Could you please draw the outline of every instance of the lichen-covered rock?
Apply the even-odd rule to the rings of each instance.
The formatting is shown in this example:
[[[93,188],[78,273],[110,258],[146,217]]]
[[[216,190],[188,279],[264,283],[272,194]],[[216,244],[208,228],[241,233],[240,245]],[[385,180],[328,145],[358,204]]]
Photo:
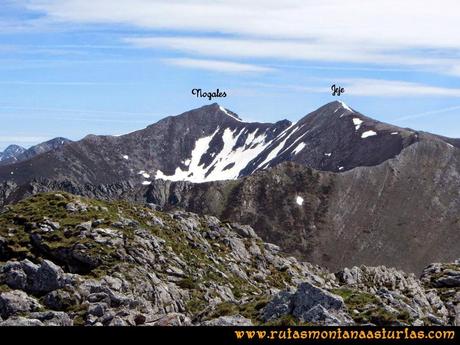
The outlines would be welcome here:
[[[27,275],[23,268],[23,264],[13,261],[15,262],[9,262],[3,266],[2,273],[3,278],[3,282],[11,288],[16,289],[26,289],[27,285]],[[34,264],[29,261],[32,265]]]
[[[222,316],[218,318],[207,321],[204,322],[203,325],[210,326],[252,326],[253,324],[251,320],[240,315],[234,315],[232,316]]]
[[[238,234],[245,238],[258,238],[258,237],[252,227],[248,225],[241,225],[236,223],[232,223],[231,225],[233,230]]]
[[[333,326],[345,325],[349,325],[353,324],[353,319],[345,313],[337,311],[327,309],[320,304],[319,304],[304,312],[297,316],[300,321],[315,324]]]
[[[348,288],[358,289],[366,293],[370,293],[377,297],[379,303],[397,319],[400,314],[406,318],[409,323],[416,320],[429,320],[429,315],[436,315],[441,320],[441,323],[446,323],[448,313],[445,305],[434,290],[426,290],[422,282],[416,278],[414,274],[408,274],[393,268],[389,268],[382,266],[372,267],[362,266],[342,270],[336,274],[339,282]]]
[[[434,263],[426,267],[423,271],[421,276],[421,280],[425,287],[431,291],[431,295],[437,304],[442,304],[446,309],[446,315],[451,325],[460,326],[460,258],[451,263]],[[444,322],[444,318],[439,321]],[[440,299],[443,302],[439,302]]]
[[[345,306],[343,299],[339,296],[317,287],[309,283],[302,283],[298,288],[292,299],[293,308],[292,315],[303,322],[316,322],[329,324],[332,319],[334,324],[340,324],[353,323],[350,317],[346,316],[344,312]],[[336,313],[337,317],[332,316]]]
[[[65,285],[66,280],[71,279],[71,275],[65,274],[61,267],[48,260],[44,260],[38,265],[26,259],[20,262],[9,262],[3,266],[2,271],[3,280],[5,284],[14,289],[21,289],[34,294],[43,294],[60,288]]]
[[[0,321],[0,326],[44,326],[44,323],[37,319],[33,319],[19,316],[14,316],[4,321]]]
[[[272,321],[290,315],[302,323],[310,323],[326,325],[340,325],[353,324],[352,318],[346,314],[345,304],[342,298],[316,286],[309,283],[301,283],[295,292],[282,291],[264,308],[263,315],[265,321]]]
[[[31,282],[30,287],[28,288],[31,292],[38,293],[46,293],[60,288],[64,286],[66,277],[65,278],[64,272],[61,267],[48,260],[44,260],[39,267],[35,273],[29,278]]]
[[[293,303],[292,299],[294,294],[288,291],[281,291],[273,298],[271,302],[267,304],[262,313],[264,321],[270,321],[278,319],[282,317],[291,313],[293,308]]]
[[[28,318],[41,321],[43,325],[50,326],[72,326],[73,322],[67,313],[63,312],[55,311],[48,311],[44,312],[35,312],[28,314]]]
[[[63,310],[67,310],[73,306],[78,305],[81,300],[81,297],[76,288],[67,285],[66,289],[58,289],[50,292],[43,297],[43,304],[50,309],[59,311]]]
[[[37,299],[33,297],[28,295],[24,292],[19,290],[12,291],[0,293],[0,316],[3,318],[8,318],[15,315],[22,314],[39,310],[41,306]]]
[[[181,313],[169,313],[167,314],[162,316],[158,319],[154,320],[153,322],[147,323],[147,325],[164,326],[188,326],[192,325],[191,321],[189,317]]]

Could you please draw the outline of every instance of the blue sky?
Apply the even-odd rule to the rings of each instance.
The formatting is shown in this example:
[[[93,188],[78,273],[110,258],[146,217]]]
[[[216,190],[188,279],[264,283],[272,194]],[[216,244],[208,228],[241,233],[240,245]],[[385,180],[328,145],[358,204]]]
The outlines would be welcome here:
[[[228,97],[213,100],[237,113],[246,121],[272,122],[285,118],[295,121],[327,102],[340,99],[362,113],[385,122],[460,138],[460,28],[458,24],[459,2],[450,0],[424,1],[422,6],[415,0],[375,2],[327,0],[323,1],[293,0],[280,1],[204,0],[188,1],[110,0],[0,0],[0,150],[12,143],[29,146],[56,136],[63,136],[76,140],[88,134],[121,134],[142,128],[168,115],[174,115],[211,102],[190,95],[193,88],[226,90]],[[346,93],[339,98],[330,96],[331,84],[343,85]]]

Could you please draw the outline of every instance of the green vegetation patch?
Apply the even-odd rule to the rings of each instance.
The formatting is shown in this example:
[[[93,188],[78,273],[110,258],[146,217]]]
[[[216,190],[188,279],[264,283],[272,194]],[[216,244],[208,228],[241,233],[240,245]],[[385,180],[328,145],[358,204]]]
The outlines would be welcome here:
[[[271,300],[270,296],[266,295],[260,295],[258,296],[254,296],[248,300],[242,303],[236,303],[227,301],[221,303],[216,306],[214,310],[207,315],[206,318],[208,320],[216,318],[223,316],[230,316],[239,314],[249,319],[251,319],[254,324],[262,324],[260,312],[267,304]]]
[[[333,289],[331,292],[340,296],[343,298],[349,314],[351,315],[356,322],[363,323],[370,322],[380,326],[393,324],[397,322],[401,322],[410,323],[411,319],[409,313],[406,311],[399,311],[397,315],[384,309],[383,305],[377,297],[369,293],[359,291],[352,289],[340,288],[338,289]]]

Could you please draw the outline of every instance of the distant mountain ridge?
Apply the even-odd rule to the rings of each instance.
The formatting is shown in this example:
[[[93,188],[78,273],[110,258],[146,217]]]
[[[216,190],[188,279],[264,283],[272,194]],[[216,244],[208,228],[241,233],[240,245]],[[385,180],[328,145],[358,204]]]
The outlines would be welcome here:
[[[18,145],[12,144],[7,147],[3,152],[0,152],[0,164],[5,161],[12,159],[20,155],[26,151],[26,149]]]
[[[28,149],[22,147],[17,145],[11,145],[6,148],[4,152],[0,152],[0,165],[7,165],[12,164],[30,159],[40,154],[48,152],[57,149],[62,146],[73,141],[62,137],[58,137],[50,140],[33,146]]]

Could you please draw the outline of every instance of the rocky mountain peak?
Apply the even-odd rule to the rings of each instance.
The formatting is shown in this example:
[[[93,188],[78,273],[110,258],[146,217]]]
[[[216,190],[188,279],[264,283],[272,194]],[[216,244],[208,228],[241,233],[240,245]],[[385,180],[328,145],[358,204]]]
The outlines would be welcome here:
[[[222,113],[227,116],[228,116],[233,119],[240,122],[244,122],[243,121],[237,114],[230,110],[225,108],[217,103],[213,103],[211,106],[218,109],[215,110],[219,113]]]
[[[24,152],[26,149],[18,145],[12,144],[14,145],[10,145],[2,152],[5,154],[15,154],[19,152]]]
[[[26,149],[18,145],[16,145],[12,144],[14,145],[10,145],[2,152],[0,152],[0,162],[3,161],[10,159],[14,159],[16,157],[20,155],[26,151]]]
[[[22,153],[26,150],[24,147],[17,145],[10,145],[2,152],[0,152],[0,160],[2,160],[1,156],[5,157],[2,159],[7,159],[7,157],[13,157]]]
[[[351,112],[354,112],[354,110],[347,105],[347,104],[342,101],[336,101],[331,103],[339,103],[339,104],[342,108],[347,110]]]
[[[328,122],[333,121],[338,121],[344,117],[348,116],[353,114],[358,116],[359,113],[355,111],[342,101],[334,101],[328,103],[309,113],[299,120],[298,124],[308,123],[306,124],[318,123],[318,125],[323,125]]]
[[[163,120],[169,119],[175,123],[182,122],[189,124],[193,122],[200,126],[206,126],[206,124],[214,126],[218,125],[221,126],[234,126],[239,124],[237,123],[243,123],[242,119],[235,113],[225,108],[217,103],[213,103],[211,104],[202,106],[180,114],[175,116],[169,117]],[[148,127],[155,126],[154,124]]]
[[[12,145],[8,146],[6,150],[2,153],[0,153],[0,165],[7,165],[16,163],[30,159],[36,156],[59,148],[66,144],[71,142],[71,140],[61,137],[57,137],[42,143],[33,146],[28,149],[22,147],[17,145]]]

